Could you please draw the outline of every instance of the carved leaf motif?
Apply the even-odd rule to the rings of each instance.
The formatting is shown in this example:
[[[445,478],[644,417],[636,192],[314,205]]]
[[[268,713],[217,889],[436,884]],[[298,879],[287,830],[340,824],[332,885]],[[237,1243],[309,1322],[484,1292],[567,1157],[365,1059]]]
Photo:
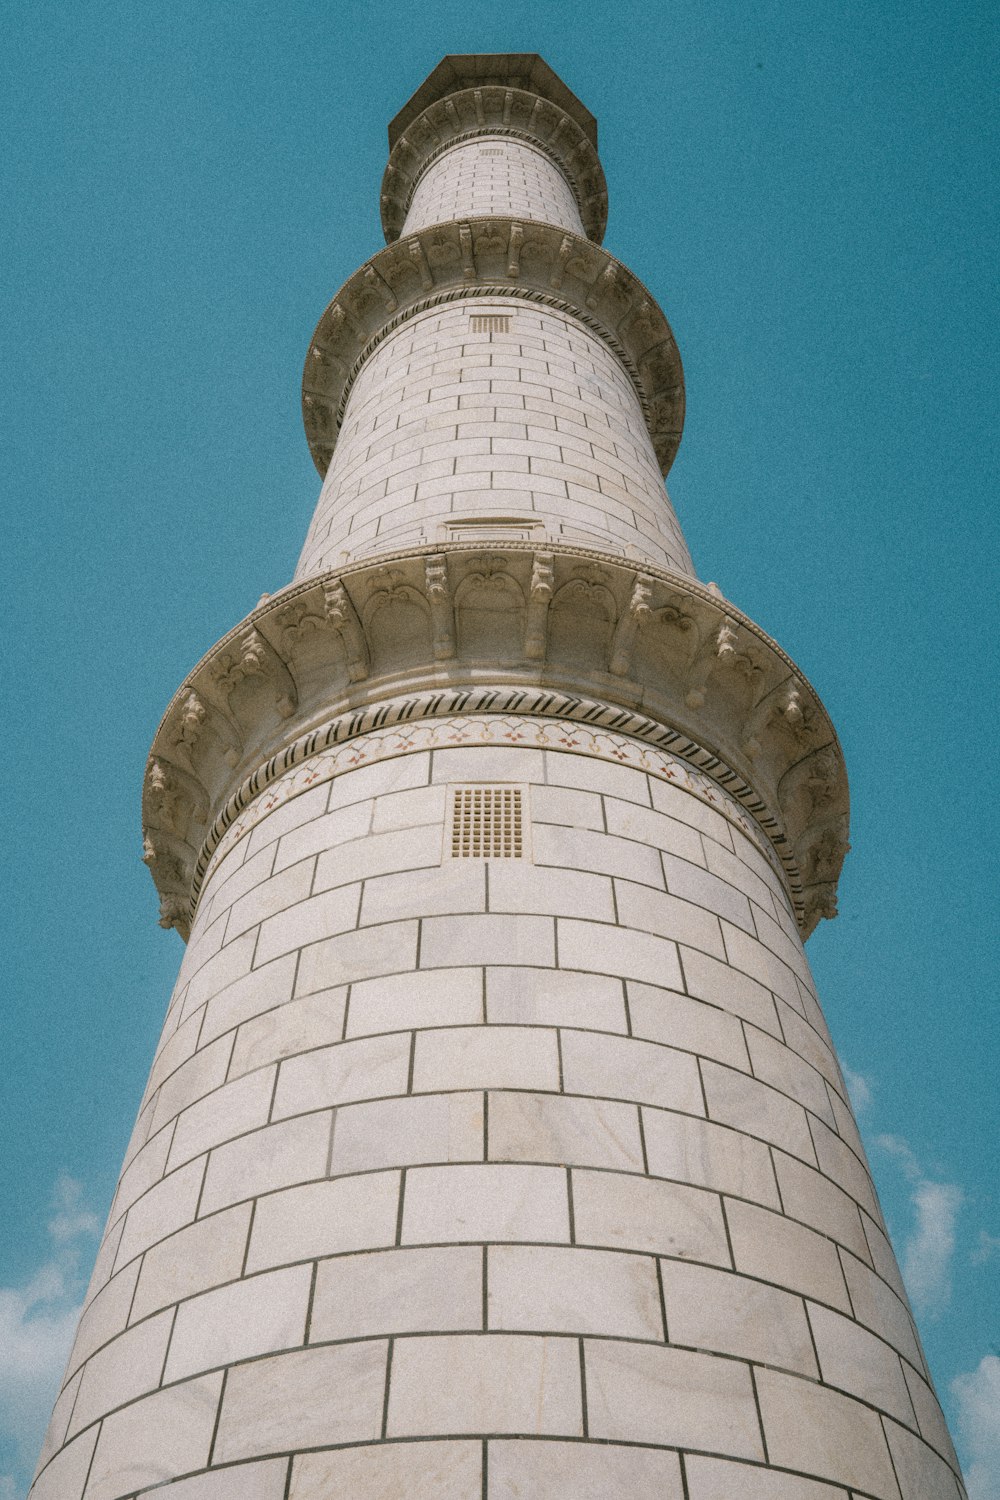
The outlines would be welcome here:
[[[161,896],[159,911],[159,924],[163,929],[177,928],[185,930],[190,919],[190,904],[188,898],[179,893],[167,892]]]
[[[183,701],[175,721],[172,742],[190,764],[191,754],[201,735],[206,718],[206,708],[194,692],[190,691]]]
[[[152,807],[162,825],[167,828],[176,828],[179,820],[181,795],[178,786],[166,767],[160,760],[154,759],[151,764],[147,778],[147,792]]]
[[[324,617],[312,611],[305,601],[299,600],[290,604],[280,617],[280,627],[287,642],[292,642],[326,627],[328,622]]]

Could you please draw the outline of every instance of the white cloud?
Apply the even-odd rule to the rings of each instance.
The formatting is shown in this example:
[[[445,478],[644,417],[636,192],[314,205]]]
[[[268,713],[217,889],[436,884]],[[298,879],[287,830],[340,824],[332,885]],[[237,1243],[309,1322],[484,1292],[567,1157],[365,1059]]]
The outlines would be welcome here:
[[[955,1247],[957,1218],[964,1199],[962,1189],[958,1185],[932,1181],[924,1172],[919,1161],[906,1141],[897,1136],[883,1135],[876,1138],[876,1143],[895,1159],[911,1185],[910,1199],[914,1212],[914,1224],[903,1243],[900,1268],[917,1312],[936,1317],[946,1308],[951,1296],[951,1268]]]
[[[100,1233],[97,1218],[83,1206],[81,1185],[62,1173],[53,1189],[52,1216],[47,1226],[52,1252],[23,1284],[0,1287],[0,1349],[4,1350],[0,1370],[0,1441],[22,1475],[0,1473],[0,1500],[17,1500],[27,1487],[66,1362],[79,1315],[83,1285],[80,1264],[84,1241]]]
[[[48,1224],[48,1232],[56,1243],[63,1244],[83,1234],[97,1236],[100,1232],[100,1223],[96,1215],[84,1206],[82,1185],[63,1172],[57,1180],[53,1194],[53,1215]]]
[[[874,1090],[872,1082],[846,1065],[842,1064],[844,1078],[855,1114],[859,1116],[867,1112],[871,1105],[873,1098]]]
[[[1000,1493],[1000,1359],[995,1355],[986,1355],[974,1371],[959,1374],[951,1383],[951,1389],[957,1404],[959,1434],[966,1459],[965,1472],[969,1500],[995,1500]]]
[[[976,1245],[970,1254],[970,1262],[975,1265],[982,1265],[987,1263],[1000,1253],[1000,1236],[993,1235],[982,1229],[979,1232]]]

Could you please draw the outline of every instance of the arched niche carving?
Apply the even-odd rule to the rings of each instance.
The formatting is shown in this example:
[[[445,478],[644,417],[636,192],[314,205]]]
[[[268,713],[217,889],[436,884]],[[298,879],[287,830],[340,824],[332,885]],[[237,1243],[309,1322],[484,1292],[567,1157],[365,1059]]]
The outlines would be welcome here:
[[[455,589],[455,599],[459,655],[464,659],[493,661],[506,657],[519,659],[525,632],[525,599],[522,589],[504,565],[487,558],[481,568],[467,575]]]
[[[559,588],[553,597],[549,612],[549,628],[550,656],[563,662],[586,665],[602,670],[607,668],[618,610],[614,595],[603,583],[584,578],[574,578]]]
[[[411,666],[420,666],[433,657],[430,611],[426,598],[415,588],[406,584],[396,583],[376,591],[368,600],[362,612],[372,660],[373,673],[390,672]]]

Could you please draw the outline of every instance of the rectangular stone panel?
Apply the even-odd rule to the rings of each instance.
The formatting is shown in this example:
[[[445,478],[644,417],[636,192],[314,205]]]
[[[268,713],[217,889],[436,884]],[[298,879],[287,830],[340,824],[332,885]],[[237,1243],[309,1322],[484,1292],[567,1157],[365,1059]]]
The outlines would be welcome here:
[[[701,1066],[710,1118],[771,1143],[815,1165],[816,1158],[806,1113],[801,1105],[776,1089],[738,1071],[707,1061]]]
[[[962,1495],[951,1467],[918,1437],[890,1420],[886,1420],[885,1427],[895,1470],[902,1492],[903,1500],[951,1500]]]
[[[423,869],[376,877],[365,881],[359,922],[360,926],[415,917],[484,912],[486,907],[486,867],[483,861],[447,860],[442,864]]]
[[[254,1463],[242,1463],[235,1467],[225,1467],[173,1482],[156,1500],[232,1500],[234,1485],[239,1484],[239,1500],[284,1500],[288,1465],[288,1459],[276,1458]]]
[[[302,950],[296,982],[296,994],[301,995],[382,975],[411,970],[416,966],[418,922],[408,921],[348,933],[312,944]]]
[[[484,1102],[482,1093],[449,1093],[387,1100],[342,1107],[338,1110],[334,1127],[331,1175],[376,1170],[386,1167],[482,1160],[484,1151]]]
[[[277,1120],[330,1106],[406,1093],[410,1058],[410,1037],[408,1033],[396,1033],[344,1042],[310,1051],[285,1060],[280,1066],[274,1100],[273,1118]]]
[[[769,990],[752,978],[698,950],[682,946],[681,953],[685,982],[683,986],[690,995],[714,1005],[776,1036],[781,1036],[774,1000]]]
[[[891,1287],[866,1265],[846,1252],[843,1256],[843,1266],[854,1314],[858,1321],[872,1330],[895,1347],[920,1370],[925,1367],[908,1308]]]
[[[661,1110],[644,1109],[642,1113],[648,1164],[650,1174],[749,1199],[777,1209],[780,1203],[770,1152],[766,1144],[738,1131],[689,1116]]]
[[[513,1088],[555,1090],[559,1089],[559,1059],[556,1031],[540,1028],[490,1025],[439,1029],[418,1033],[415,1044],[413,1078],[413,1092],[462,1089]]]
[[[747,1277],[675,1260],[664,1261],[661,1268],[669,1340],[673,1344],[688,1345],[782,1367],[817,1378],[818,1372],[802,1299]]]
[[[489,1445],[489,1500],[528,1500],[528,1496],[548,1500],[652,1500],[682,1500],[683,1494],[678,1454],[656,1449],[599,1443],[493,1439]]]
[[[851,1308],[836,1247],[829,1239],[798,1223],[753,1204],[727,1199],[726,1210],[736,1269],[800,1293],[815,1297],[849,1314]]]
[[[284,954],[352,930],[357,926],[361,888],[361,884],[350,884],[322,892],[287,908],[263,922],[260,929],[254,964],[264,964]]]
[[[409,828],[368,835],[326,850],[319,855],[314,888],[317,892],[366,880],[376,876],[397,874],[401,871],[439,865],[441,857],[441,843],[437,831],[431,826]]]
[[[629,881],[645,883],[663,891],[664,883],[658,851],[643,844],[595,831],[541,823],[533,829],[533,855],[537,865],[554,866],[573,871],[585,871],[604,876],[617,876]]]
[[[625,801],[608,796],[604,800],[608,832],[668,853],[695,865],[704,865],[704,856],[700,835],[689,823],[639,805],[634,801]]]
[[[857,1204],[834,1183],[795,1158],[776,1151],[775,1164],[785,1212],[826,1234],[849,1249],[862,1260],[867,1260],[870,1255]]]
[[[559,964],[560,968],[583,969],[677,989],[684,987],[675,943],[652,934],[590,922],[559,918],[557,922],[558,932]]]
[[[115,1260],[116,1269],[122,1267],[134,1256],[194,1219],[205,1170],[205,1158],[200,1158],[179,1169],[154,1186],[131,1206],[126,1217]]]
[[[267,1121],[274,1085],[275,1069],[269,1066],[222,1085],[184,1110],[177,1119],[166,1169],[171,1170],[190,1159],[231,1138],[263,1126]]]
[[[338,1041],[342,1038],[347,988],[336,988],[294,1000],[288,1000],[279,1006],[243,1023],[237,1031],[229,1071],[230,1079],[308,1049]]]
[[[789,1047],[758,1031],[749,1029],[747,1038],[755,1076],[797,1101],[832,1128],[835,1122],[823,1076]]]
[[[96,1426],[72,1441],[60,1450],[37,1476],[32,1487],[32,1500],[74,1500],[83,1494],[99,1430]]]
[[[421,970],[362,981],[352,985],[346,1035],[352,1037],[417,1028],[473,1024],[483,1021],[483,975],[480,967]]]
[[[643,1172],[643,1160],[638,1111],[634,1105],[607,1100],[511,1091],[489,1095],[489,1156],[491,1160],[532,1161],[569,1165],[616,1168],[624,1171]]]
[[[133,1322],[157,1309],[238,1277],[245,1257],[251,1210],[250,1203],[244,1203],[193,1223],[149,1249],[143,1258],[131,1314]]]
[[[627,988],[632,1035],[667,1044],[748,1072],[750,1067],[742,1025],[737,1017],[675,991],[629,981]]]
[[[270,1195],[257,1203],[247,1262],[247,1271],[343,1252],[392,1244],[395,1237],[399,1188],[399,1172],[386,1172],[313,1183]]]
[[[493,1164],[414,1168],[407,1173],[402,1232],[403,1244],[451,1242],[528,1240],[532,1241],[565,1242],[570,1238],[566,1174],[560,1167]]]
[[[663,1341],[664,1334],[655,1262],[648,1257],[575,1247],[494,1245],[488,1251],[488,1327],[508,1331],[535,1330]]]
[[[230,941],[274,915],[305,901],[310,893],[315,861],[311,858],[301,860],[262,882],[235,901],[229,912],[229,918],[226,928],[226,940]]]
[[[725,918],[751,933],[755,931],[748,898],[728,882],[705,870],[701,858],[694,862],[664,851],[663,864],[669,893]]]
[[[282,835],[274,868],[277,872],[320,854],[366,836],[370,831],[372,808],[371,801],[360,798],[348,806],[335,809],[301,824],[293,830],[289,829]]]
[[[170,1335],[171,1313],[163,1312],[127,1330],[92,1356],[85,1367],[67,1434],[71,1436],[107,1412],[158,1387]]]
[[[202,1216],[233,1203],[320,1176],[325,1172],[332,1115],[329,1110],[279,1122],[217,1147],[210,1155],[199,1211]]]
[[[137,1259],[110,1280],[104,1288],[86,1305],[81,1315],[67,1367],[67,1374],[71,1374],[99,1347],[126,1327],[141,1263]]]
[[[738,1362],[671,1348],[587,1339],[585,1345],[589,1436],[602,1440],[650,1443],[722,1452],[738,1457],[763,1459],[764,1454],[749,1367]]]
[[[489,886],[490,912],[530,913],[584,917],[612,923],[615,919],[612,883],[609,877],[575,870],[536,865],[525,861],[494,862],[490,865]]]
[[[621,1173],[574,1170],[572,1175],[575,1239],[578,1243],[696,1259],[726,1266],[730,1264],[720,1200],[717,1196],[688,1187]]]
[[[383,1443],[367,1447],[354,1447],[300,1455],[294,1459],[289,1500],[328,1500],[332,1497],[370,1497],[374,1500],[482,1500],[481,1460],[483,1451],[479,1441],[431,1441]]]
[[[911,1427],[915,1424],[915,1416],[899,1355],[893,1348],[853,1321],[827,1308],[810,1304],[809,1313],[823,1380],[894,1416]]]
[[[291,997],[296,965],[296,955],[290,954],[253,970],[235,981],[209,999],[200,1040],[202,1046],[249,1019],[280,1005]]]
[[[684,1460],[688,1487],[688,1500],[737,1500],[850,1500],[846,1490],[796,1475],[778,1472],[772,1469],[689,1453]]]
[[[339,1256],[319,1263],[310,1327],[310,1342],[319,1342],[421,1332],[479,1330],[483,1324],[483,1256],[478,1245],[391,1249],[374,1253]]]
[[[207,1465],[222,1383],[221,1371],[162,1390],[111,1414],[102,1424],[85,1494],[87,1500],[111,1500]]]
[[[877,1414],[849,1397],[810,1381],[761,1367],[756,1376],[762,1418],[771,1463],[862,1491],[881,1500],[901,1500],[885,1436]]]
[[[485,914],[462,917],[429,917],[421,923],[420,965],[426,968],[466,965],[502,963],[553,966],[555,959],[553,918],[540,916]]]
[[[590,974],[568,970],[553,970],[491,966],[486,971],[486,1000],[488,1021],[492,1024],[571,1026],[624,1034],[627,1029],[622,981],[611,976]]]
[[[193,1298],[178,1307],[163,1379],[169,1383],[204,1370],[303,1344],[312,1270],[309,1264],[252,1276]]]
[[[692,1055],[655,1043],[567,1029],[561,1035],[563,1086],[566,1092],[622,1099],[703,1115],[704,1105],[697,1063]]]
[[[723,961],[727,959],[719,919],[714,913],[687,901],[629,880],[617,879],[615,885],[619,923],[677,941],[706,952]]]
[[[230,1368],[214,1448],[215,1462],[338,1443],[370,1441],[378,1437],[381,1430],[387,1351],[385,1340],[300,1350]]]
[[[581,1435],[582,1425],[579,1351],[577,1340],[497,1333],[411,1338],[395,1344],[390,1383],[387,1432],[389,1436],[508,1432]]]

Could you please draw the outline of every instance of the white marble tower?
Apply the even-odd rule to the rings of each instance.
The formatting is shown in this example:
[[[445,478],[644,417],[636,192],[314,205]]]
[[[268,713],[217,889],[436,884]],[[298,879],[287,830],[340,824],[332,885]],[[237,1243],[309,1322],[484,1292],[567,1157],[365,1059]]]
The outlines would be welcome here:
[[[958,1500],[964,1495],[801,942],[829,914],[847,837],[847,788],[837,738],[814,691],[778,646],[711,586],[699,582],[662,483],[680,440],[684,394],[679,356],[663,313],[635,276],[600,247],[607,203],[594,118],[536,55],[447,57],[393,122],[381,203],[387,246],[347,281],[321,319],[305,362],[304,422],[324,486],[294,582],[253,609],[189,674],[157,731],[144,792],[146,858],[162,896],[162,917],[189,941],[32,1491],[32,1500],[516,1500]]]

